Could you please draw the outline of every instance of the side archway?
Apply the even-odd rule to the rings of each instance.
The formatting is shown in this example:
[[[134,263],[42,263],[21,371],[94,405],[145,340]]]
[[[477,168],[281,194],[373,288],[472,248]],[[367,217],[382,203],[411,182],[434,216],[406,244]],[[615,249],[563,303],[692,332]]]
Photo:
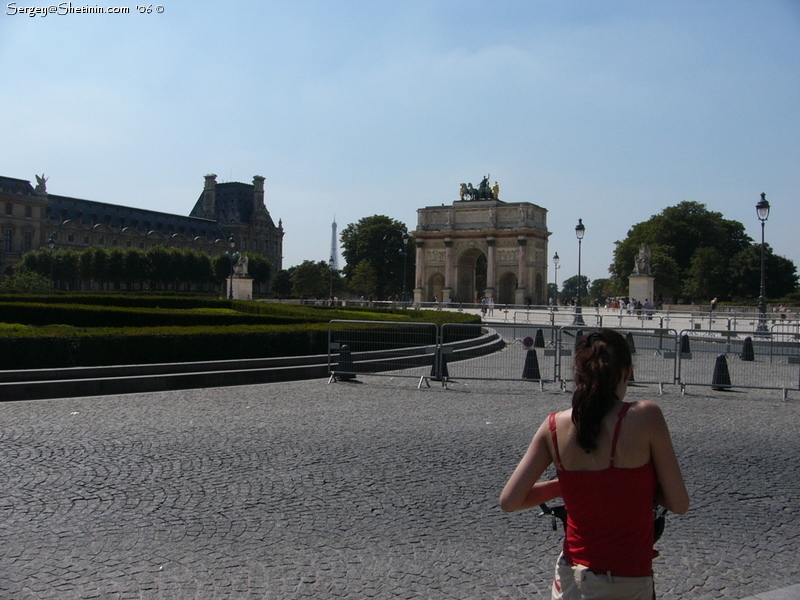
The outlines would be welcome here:
[[[499,277],[498,284],[497,302],[501,304],[514,304],[517,285],[517,275],[511,272],[506,272]]]

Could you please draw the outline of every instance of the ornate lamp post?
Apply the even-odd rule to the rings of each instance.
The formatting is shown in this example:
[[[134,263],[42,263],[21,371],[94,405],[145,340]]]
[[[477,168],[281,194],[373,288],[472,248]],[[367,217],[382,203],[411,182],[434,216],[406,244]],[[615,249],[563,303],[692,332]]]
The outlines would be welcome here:
[[[234,274],[235,244],[236,244],[235,239],[232,234],[227,242],[229,242],[230,250],[229,254],[230,258],[230,275],[229,298],[231,300],[233,300],[233,278]]]
[[[761,332],[768,332],[766,312],[765,277],[765,223],[768,218],[770,211],[770,205],[762,192],[760,201],[756,205],[757,216],[761,223],[761,269],[759,307],[759,321],[756,331]]]
[[[586,325],[582,316],[581,287],[581,246],[585,231],[585,227],[579,218],[579,222],[575,229],[576,236],[578,240],[579,251],[578,256],[578,270],[577,293],[577,300],[573,325]]]
[[[402,302],[406,302],[406,290],[407,268],[407,251],[409,239],[410,235],[406,232],[403,232],[402,239],[403,243],[404,267],[403,273],[402,292]]]
[[[554,306],[554,310],[558,310],[558,272],[560,259],[556,251],[553,257],[554,268],[555,278],[555,283]]]

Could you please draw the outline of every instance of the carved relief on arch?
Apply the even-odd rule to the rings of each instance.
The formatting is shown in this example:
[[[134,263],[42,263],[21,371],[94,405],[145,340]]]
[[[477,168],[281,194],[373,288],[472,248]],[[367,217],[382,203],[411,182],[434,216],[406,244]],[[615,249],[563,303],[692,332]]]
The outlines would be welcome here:
[[[425,252],[425,264],[441,263],[445,263],[445,249],[427,249]]]
[[[496,254],[496,258],[497,262],[503,262],[516,263],[519,258],[519,253],[518,249],[514,248],[498,248]]]

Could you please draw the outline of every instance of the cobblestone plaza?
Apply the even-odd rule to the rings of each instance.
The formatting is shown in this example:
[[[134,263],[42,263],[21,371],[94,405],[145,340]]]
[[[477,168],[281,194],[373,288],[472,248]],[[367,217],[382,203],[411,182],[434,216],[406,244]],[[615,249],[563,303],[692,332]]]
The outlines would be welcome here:
[[[473,599],[549,597],[549,585],[562,534],[534,512],[505,514],[496,507],[500,491],[545,414],[568,405],[569,394],[523,382],[460,381],[418,389],[412,379],[366,377],[357,382],[329,384],[324,380],[150,394],[0,403],[0,474],[0,598],[380,598]],[[800,402],[795,392],[785,402],[778,391],[694,391],[682,396],[676,387],[632,386],[629,399],[651,398],[663,406],[693,502],[687,516],[670,516],[654,565],[658,598],[743,598],[800,583],[796,563],[800,533],[797,502],[800,495]]]

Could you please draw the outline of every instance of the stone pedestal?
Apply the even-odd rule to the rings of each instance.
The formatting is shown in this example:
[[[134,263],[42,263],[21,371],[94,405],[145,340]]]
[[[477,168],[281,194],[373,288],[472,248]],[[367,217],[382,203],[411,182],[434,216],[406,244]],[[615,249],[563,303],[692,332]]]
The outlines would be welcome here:
[[[230,296],[232,285],[232,291],[233,299],[240,300],[252,300],[253,288],[253,279],[244,277],[229,277],[226,281],[226,297]]]
[[[633,274],[629,276],[629,299],[635,299],[643,304],[646,300],[650,300],[651,303],[654,303],[654,277],[646,275]]]

